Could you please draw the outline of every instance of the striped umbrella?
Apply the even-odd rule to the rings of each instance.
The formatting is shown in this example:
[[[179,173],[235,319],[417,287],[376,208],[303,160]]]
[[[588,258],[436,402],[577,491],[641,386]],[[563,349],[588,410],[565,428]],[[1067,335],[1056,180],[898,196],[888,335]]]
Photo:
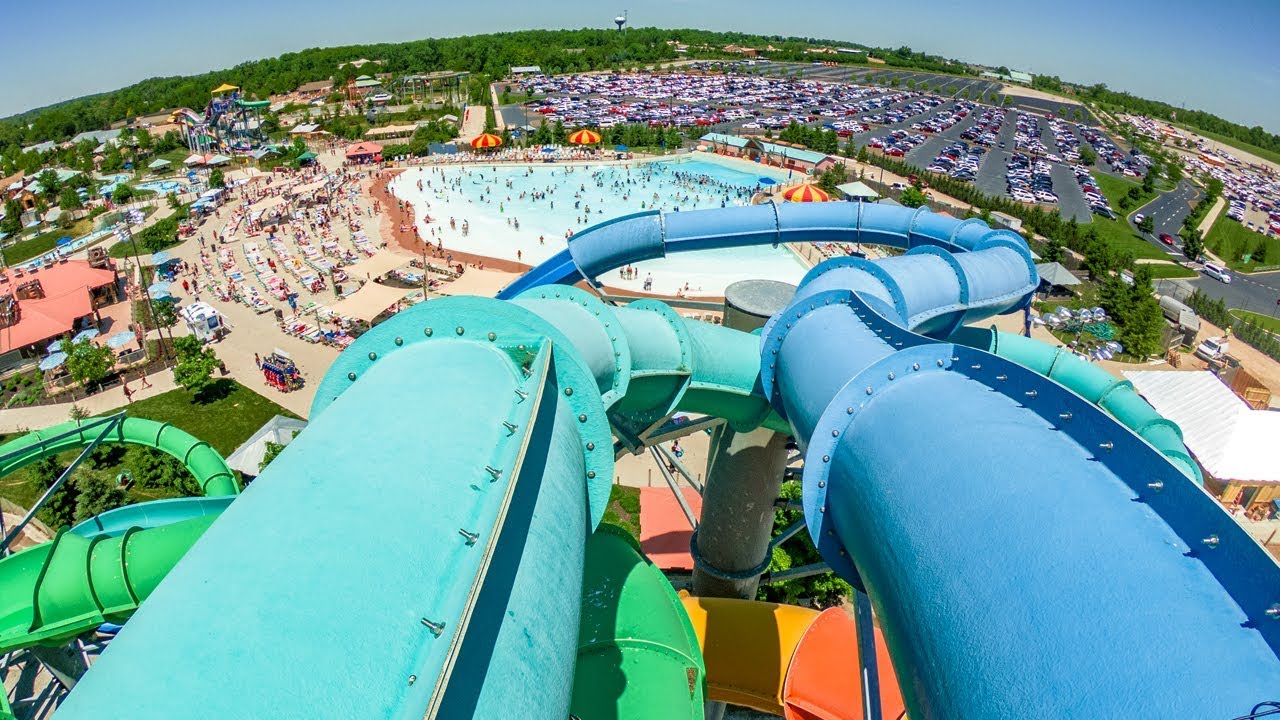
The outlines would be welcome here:
[[[490,149],[500,147],[503,143],[501,137],[491,133],[484,133],[471,141],[471,146],[475,149]]]
[[[569,135],[568,140],[571,144],[582,145],[595,144],[601,142],[601,134],[588,129],[581,129]]]
[[[823,190],[811,184],[803,184],[788,190],[783,193],[783,198],[788,201],[793,202],[825,202],[830,200],[830,196]]]

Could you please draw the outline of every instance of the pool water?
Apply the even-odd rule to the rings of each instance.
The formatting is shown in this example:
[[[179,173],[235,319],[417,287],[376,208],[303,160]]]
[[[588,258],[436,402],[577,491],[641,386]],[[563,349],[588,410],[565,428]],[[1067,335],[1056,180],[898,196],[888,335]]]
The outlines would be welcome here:
[[[725,161],[681,158],[640,163],[582,166],[551,164],[483,166],[479,164],[410,169],[391,182],[392,193],[414,204],[420,235],[430,242],[442,241],[445,248],[531,264],[539,264],[564,248],[567,235],[619,216],[649,210],[669,212],[747,205],[761,177],[784,180],[787,172]],[[634,280],[624,279],[617,273],[599,278],[609,286],[641,291],[645,277],[653,277],[653,292],[673,295],[687,285],[690,296],[721,296],[728,285],[743,279],[762,278],[797,283],[807,268],[788,248],[766,246],[692,252],[640,263]],[[462,235],[463,221],[469,223],[469,233]],[[450,217],[456,221],[456,229],[449,228]]]
[[[160,194],[167,194],[171,192],[185,192],[186,188],[185,184],[178,181],[169,180],[157,181],[142,184],[137,186],[137,189],[142,190],[154,191]]]

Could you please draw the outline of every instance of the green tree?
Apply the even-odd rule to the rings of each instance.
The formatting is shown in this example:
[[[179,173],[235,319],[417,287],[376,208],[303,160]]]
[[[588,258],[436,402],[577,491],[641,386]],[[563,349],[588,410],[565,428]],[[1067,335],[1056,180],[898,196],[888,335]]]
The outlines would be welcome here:
[[[1181,180],[1183,176],[1182,166],[1176,162],[1170,162],[1165,165],[1165,175],[1167,179],[1175,184]]]
[[[188,335],[174,339],[174,346],[177,361],[173,370],[175,382],[185,388],[197,399],[206,393],[216,382],[213,378],[213,373],[219,366],[219,362],[213,350],[205,346],[197,337]]]
[[[807,600],[820,607],[835,607],[852,594],[852,587],[833,573],[827,572],[803,578],[762,586],[758,593],[758,599],[789,604],[798,604]],[[802,532],[773,549],[769,572],[776,572],[821,562],[821,558],[806,532]],[[775,537],[792,524],[802,518],[802,511],[779,508],[776,512],[773,533]],[[801,495],[801,483],[797,481],[788,481],[781,487],[780,496],[786,499],[799,499]]]
[[[1082,144],[1080,147],[1080,158],[1083,165],[1090,166],[1095,164],[1098,158],[1096,151],[1089,144]]]
[[[912,208],[917,208],[926,204],[927,199],[923,192],[915,186],[911,186],[904,190],[899,198],[899,202],[904,206]]]
[[[1204,243],[1202,235],[1198,229],[1185,229],[1182,234],[1183,240],[1182,252],[1191,261],[1198,261],[1203,254],[1204,250]]]
[[[1063,245],[1056,236],[1050,236],[1047,240],[1040,254],[1044,262],[1061,262],[1065,257],[1065,250]]]
[[[59,208],[68,213],[83,208],[83,203],[75,189],[71,187],[66,187],[61,192],[59,199]]]
[[[22,227],[21,216],[23,212],[23,205],[15,198],[9,198],[4,201],[4,216],[0,221],[0,233],[9,236],[15,236],[21,231]]]
[[[47,201],[51,203],[57,200],[62,190],[62,184],[56,171],[49,169],[40,173],[37,178],[40,188],[39,194]]]
[[[847,172],[843,163],[837,163],[830,168],[824,171],[819,177],[817,184],[822,189],[830,194],[837,192],[837,186],[847,181]]]
[[[58,491],[54,493],[38,513],[40,519],[54,529],[75,524],[77,488],[73,482],[65,482]],[[31,477],[30,482],[40,495],[50,488],[61,474],[63,467],[53,456],[39,461],[30,466]]]
[[[210,188],[225,188],[225,179],[221,169],[213,169],[210,174],[208,183]]]
[[[1110,244],[1098,237],[1092,227],[1085,231],[1084,254],[1084,261],[1082,266],[1088,274],[1091,280],[1097,281],[1109,277],[1118,262],[1116,254]]]
[[[120,183],[113,188],[111,195],[113,202],[118,205],[127,203],[135,197],[135,192],[133,188],[126,183]]]
[[[75,521],[81,522],[107,511],[123,506],[127,502],[126,493],[114,479],[99,471],[80,468],[74,482],[78,491],[75,502]]]
[[[1154,192],[1155,182],[1157,172],[1155,167],[1153,164],[1144,176],[1142,184],[1142,190],[1148,194]]]
[[[1154,220],[1151,215],[1146,215],[1136,224],[1139,230],[1144,233],[1151,234],[1154,230]]]
[[[1128,296],[1123,304],[1108,307],[1108,299],[1100,296],[1100,303],[1112,316],[1118,327],[1117,340],[1124,346],[1127,353],[1139,359],[1144,359],[1161,352],[1162,331],[1164,323],[1161,309],[1154,295],[1150,266],[1140,265],[1135,268],[1133,285],[1124,287]]]
[[[114,365],[114,355],[111,349],[104,346],[97,346],[85,338],[79,342],[71,343],[65,351],[67,355],[65,365],[69,375],[87,389],[92,385],[96,385],[106,378]]]

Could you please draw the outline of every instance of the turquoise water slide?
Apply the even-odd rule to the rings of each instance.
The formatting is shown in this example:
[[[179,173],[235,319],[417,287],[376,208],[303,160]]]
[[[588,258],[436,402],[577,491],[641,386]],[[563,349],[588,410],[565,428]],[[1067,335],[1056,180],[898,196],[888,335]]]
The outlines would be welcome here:
[[[207,530],[157,588],[59,711],[67,717],[96,717],[126,697],[130,717],[564,717],[575,708],[584,627],[608,584],[591,568],[591,541],[613,478],[614,434],[639,437],[677,410],[713,413],[744,429],[762,424],[789,432],[805,452],[804,502],[809,531],[829,565],[872,596],[912,718],[1111,717],[1235,717],[1280,684],[1273,592],[1280,584],[1276,566],[1169,457],[1118,421],[1153,429],[1128,402],[1111,404],[1115,419],[1062,385],[1008,359],[949,341],[961,325],[1024,308],[1038,280],[1020,238],[982,225],[894,207],[835,204],[680,213],[618,222],[569,246],[572,271],[563,264],[509,290],[509,302],[461,297],[423,303],[374,328],[342,354],[318,388],[311,424]],[[790,306],[755,336],[685,321],[658,302],[615,308],[574,287],[537,285],[594,277],[613,263],[688,249],[810,239],[889,243],[909,251],[881,262],[831,261],[811,271]],[[685,659],[684,702],[669,717],[697,717],[698,661],[672,631],[658,650]],[[617,688],[640,690],[626,661],[607,667]],[[157,687],[139,667],[166,667],[166,682]]]

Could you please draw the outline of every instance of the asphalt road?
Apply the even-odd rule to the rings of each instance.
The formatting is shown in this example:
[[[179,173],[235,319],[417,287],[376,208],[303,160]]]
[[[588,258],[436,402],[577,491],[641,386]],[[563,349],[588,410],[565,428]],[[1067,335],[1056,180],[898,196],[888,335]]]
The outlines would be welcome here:
[[[1184,180],[1180,182],[1174,190],[1158,194],[1157,197],[1131,214],[1128,219],[1131,226],[1137,231],[1137,225],[1134,219],[1139,214],[1153,218],[1155,231],[1149,236],[1143,235],[1146,240],[1167,253],[1174,259],[1186,259],[1180,251],[1181,243],[1180,233],[1183,221],[1190,213],[1192,205],[1198,200],[1201,194],[1199,190]],[[1175,249],[1159,241],[1160,233],[1167,233],[1175,238]]]

